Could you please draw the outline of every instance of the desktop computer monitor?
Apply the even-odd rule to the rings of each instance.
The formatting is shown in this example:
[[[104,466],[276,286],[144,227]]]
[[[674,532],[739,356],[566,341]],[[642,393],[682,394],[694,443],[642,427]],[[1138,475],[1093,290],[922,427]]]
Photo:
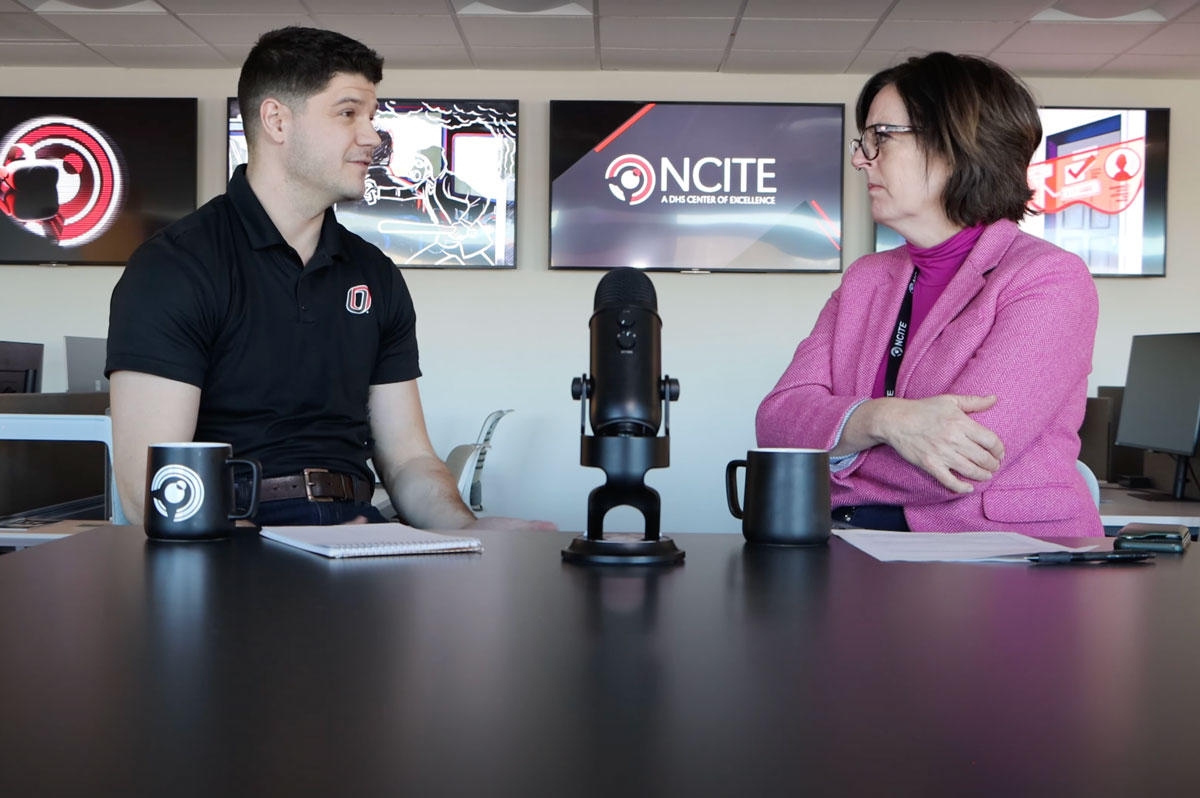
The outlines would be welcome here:
[[[44,345],[39,343],[9,342],[0,342],[0,393],[39,393],[41,389],[41,376]]]
[[[71,393],[109,391],[109,381],[104,374],[106,355],[106,338],[64,336],[65,342],[68,380],[67,391]]]
[[[1117,445],[1172,454],[1177,459],[1172,498],[1182,499],[1190,457],[1195,454],[1200,428],[1200,333],[1133,336],[1133,340],[1116,441]]]

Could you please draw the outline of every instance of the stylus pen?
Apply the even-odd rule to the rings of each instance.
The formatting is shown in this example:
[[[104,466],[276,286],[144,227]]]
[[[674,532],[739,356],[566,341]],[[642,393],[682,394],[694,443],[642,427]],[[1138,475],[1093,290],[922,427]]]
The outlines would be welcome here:
[[[1154,554],[1149,552],[1120,550],[1114,551],[1066,552],[1062,551],[1038,553],[1027,557],[1028,561],[1035,564],[1065,564],[1088,563],[1125,563],[1142,561],[1153,558]]]

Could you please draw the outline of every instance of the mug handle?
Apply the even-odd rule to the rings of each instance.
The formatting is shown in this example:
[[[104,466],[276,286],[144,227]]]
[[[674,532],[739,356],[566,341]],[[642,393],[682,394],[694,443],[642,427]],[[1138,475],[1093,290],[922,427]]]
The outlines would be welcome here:
[[[738,468],[747,468],[747,460],[735,460],[727,463],[726,476],[727,500],[730,513],[737,519],[743,519],[743,509],[739,503],[737,484],[737,477],[736,473]]]
[[[261,465],[257,460],[249,459],[227,459],[225,463],[226,467],[232,467],[238,465],[248,465],[252,471],[251,494],[247,509],[242,513],[237,513],[235,506],[234,511],[227,519],[231,521],[247,519],[256,512],[258,505],[258,490],[261,477]]]

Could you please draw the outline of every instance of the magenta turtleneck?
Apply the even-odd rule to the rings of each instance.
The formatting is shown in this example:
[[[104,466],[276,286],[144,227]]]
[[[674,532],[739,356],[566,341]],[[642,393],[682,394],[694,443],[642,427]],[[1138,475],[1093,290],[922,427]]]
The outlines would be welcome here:
[[[909,349],[916,338],[920,325],[968,256],[984,229],[983,224],[960,231],[945,241],[928,248],[920,248],[906,242],[906,247],[911,260],[919,272],[913,295],[912,315],[909,330]],[[878,370],[871,398],[882,398],[885,394],[885,383],[888,355],[885,351]],[[888,321],[886,335],[891,337],[895,324],[895,318]],[[903,279],[906,287],[910,276],[904,274]]]

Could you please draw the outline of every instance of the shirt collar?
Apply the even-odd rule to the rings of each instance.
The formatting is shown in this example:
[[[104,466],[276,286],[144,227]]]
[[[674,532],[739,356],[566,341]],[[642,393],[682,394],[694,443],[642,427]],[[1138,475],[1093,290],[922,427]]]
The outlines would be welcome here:
[[[243,224],[252,247],[257,250],[278,246],[289,246],[263,207],[246,178],[246,165],[237,166],[229,182],[226,193]],[[318,245],[310,264],[319,265],[333,258],[344,259],[345,255],[339,226],[332,208],[328,208],[325,212]]]

